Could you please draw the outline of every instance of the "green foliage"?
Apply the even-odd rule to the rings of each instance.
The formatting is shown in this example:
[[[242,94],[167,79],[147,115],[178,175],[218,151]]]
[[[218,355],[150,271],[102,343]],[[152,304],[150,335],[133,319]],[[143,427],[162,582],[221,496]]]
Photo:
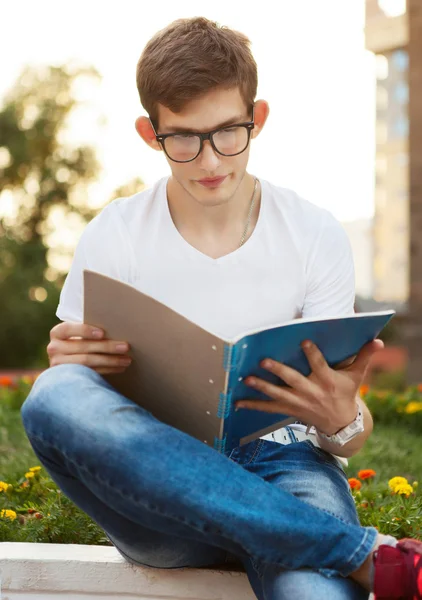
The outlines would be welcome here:
[[[363,394],[363,398],[373,416],[374,422],[392,425],[399,424],[403,427],[420,435],[422,431],[422,394],[416,386],[410,386],[402,393],[396,393],[392,391],[371,389],[365,394]]]
[[[0,516],[1,509],[12,510],[16,517],[12,513],[7,513],[0,517],[0,541],[48,543],[111,544],[103,531],[93,521],[59,490],[54,482],[46,475],[36,473],[33,478],[28,480],[23,476],[13,483],[9,489],[0,493]]]
[[[98,80],[99,74],[92,68],[76,68],[70,65],[64,67],[26,68],[5,98],[0,113],[0,131],[1,149],[8,157],[0,170],[0,191],[12,194],[15,217],[0,217],[0,313],[3,317],[0,332],[0,364],[2,368],[21,367],[42,367],[48,365],[45,348],[49,338],[49,331],[58,321],[55,314],[63,278],[58,271],[48,268],[48,249],[47,238],[55,231],[50,216],[59,209],[71,221],[77,220],[83,225],[97,213],[88,207],[84,191],[86,185],[98,178],[99,166],[93,148],[86,146],[72,146],[64,141],[68,120],[79,104],[73,96],[74,87],[79,78]]]
[[[422,495],[419,490],[419,481],[408,482],[408,494],[401,494],[396,487],[388,485],[392,478],[388,481],[380,479],[374,470],[373,475],[367,479],[359,479],[360,471],[357,478],[349,479],[355,501],[360,522],[363,526],[375,526],[380,532],[391,535],[397,538],[411,537],[419,539],[422,535]]]
[[[29,478],[25,476],[31,467],[38,467],[38,459],[34,453],[23,428],[19,410],[30,389],[31,385],[20,382],[17,389],[0,387],[0,481],[12,485],[11,489],[0,491],[0,510],[11,510],[17,515],[13,521],[5,515],[0,520],[0,541],[100,544],[110,544],[103,531],[95,522],[62,493],[43,469]]]
[[[407,389],[406,372],[399,370],[393,371],[387,371],[373,372],[371,375],[371,388],[382,390],[388,390],[391,392],[403,392]]]
[[[411,482],[417,480],[422,481],[422,445],[420,433],[410,431],[398,422],[394,425],[386,425],[375,421],[374,430],[361,451],[349,459],[349,466],[345,469],[349,477],[354,477],[359,470],[370,468],[376,471],[378,481],[386,481],[395,476],[404,476]]]

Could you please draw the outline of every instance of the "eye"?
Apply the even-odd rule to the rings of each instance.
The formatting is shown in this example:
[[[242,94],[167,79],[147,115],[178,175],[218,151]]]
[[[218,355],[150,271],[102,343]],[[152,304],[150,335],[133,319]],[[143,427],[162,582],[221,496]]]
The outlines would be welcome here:
[[[196,138],[197,136],[190,134],[178,134],[173,136],[173,138],[176,140],[184,140],[184,141],[188,140],[192,140]]]

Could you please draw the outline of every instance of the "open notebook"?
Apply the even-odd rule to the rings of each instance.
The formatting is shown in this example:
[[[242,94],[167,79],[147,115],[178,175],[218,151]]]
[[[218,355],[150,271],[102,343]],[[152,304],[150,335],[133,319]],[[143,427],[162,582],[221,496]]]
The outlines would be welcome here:
[[[393,310],[322,319],[299,319],[257,331],[249,331],[231,340],[225,340],[203,329],[163,304],[129,285],[95,272],[84,270],[84,322],[104,329],[108,339],[127,341],[130,345],[129,354],[134,360],[123,374],[103,375],[115,389],[147,410],[160,420],[183,431],[222,452],[227,452],[236,447],[273,431],[298,419],[291,416],[244,409],[234,410],[234,402],[243,398],[267,398],[241,382],[247,375],[255,375],[283,386],[283,382],[259,366],[261,359],[270,358],[282,362],[307,375],[311,370],[299,343],[308,338],[317,344],[331,366],[356,354],[364,344],[374,339],[394,314]]]

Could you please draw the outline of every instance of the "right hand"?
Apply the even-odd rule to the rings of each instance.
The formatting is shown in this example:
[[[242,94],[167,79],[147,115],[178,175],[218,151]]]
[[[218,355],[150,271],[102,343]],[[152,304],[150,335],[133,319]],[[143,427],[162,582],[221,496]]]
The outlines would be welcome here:
[[[50,367],[70,363],[88,366],[100,374],[123,373],[131,363],[131,359],[127,354],[129,347],[129,343],[104,339],[104,331],[95,327],[86,324],[67,322],[63,322],[50,329],[50,342],[47,347],[47,352],[49,357]],[[93,334],[94,330],[99,330],[102,334],[97,338]],[[116,346],[122,344],[126,347],[117,350]]]

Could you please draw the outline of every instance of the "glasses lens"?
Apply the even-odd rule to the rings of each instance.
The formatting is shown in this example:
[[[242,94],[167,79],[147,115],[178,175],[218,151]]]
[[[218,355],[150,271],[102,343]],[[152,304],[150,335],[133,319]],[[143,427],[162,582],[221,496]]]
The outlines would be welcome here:
[[[200,149],[200,139],[197,135],[183,134],[182,134],[169,137],[164,140],[165,149],[169,157],[174,160],[182,162],[191,160],[196,157]]]
[[[217,132],[213,135],[213,141],[215,146],[220,153],[228,156],[237,154],[243,152],[247,147],[249,139],[249,134],[247,128],[243,126],[236,126],[230,128],[224,129]]]

